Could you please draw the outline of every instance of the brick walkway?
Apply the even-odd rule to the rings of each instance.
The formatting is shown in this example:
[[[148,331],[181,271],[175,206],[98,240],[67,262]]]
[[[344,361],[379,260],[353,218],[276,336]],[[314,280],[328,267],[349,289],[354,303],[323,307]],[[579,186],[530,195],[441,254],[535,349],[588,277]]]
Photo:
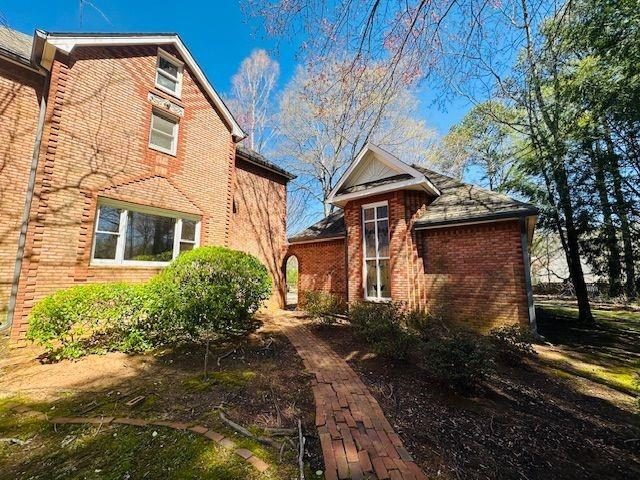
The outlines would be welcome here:
[[[312,382],[316,406],[316,421],[325,463],[325,475],[327,480],[344,479],[426,479],[385,417],[378,403],[358,376],[327,344],[316,337],[302,324],[302,320],[289,313],[283,313],[275,320],[294,345],[308,370],[317,376]]]

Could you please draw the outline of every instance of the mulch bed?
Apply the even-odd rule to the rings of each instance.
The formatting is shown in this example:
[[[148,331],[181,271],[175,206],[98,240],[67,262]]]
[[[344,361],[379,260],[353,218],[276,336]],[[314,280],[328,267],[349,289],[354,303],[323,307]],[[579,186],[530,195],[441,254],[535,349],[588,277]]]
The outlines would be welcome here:
[[[464,396],[431,382],[422,371],[410,365],[394,363],[371,354],[364,344],[356,339],[348,326],[314,327],[314,333],[330,344],[335,351],[347,359],[368,386],[406,446],[429,477],[460,479],[574,479],[597,478],[623,479],[640,478],[640,421],[629,402],[620,402],[619,394],[613,395],[604,387],[590,383],[588,391],[575,383],[583,380],[562,376],[532,360],[520,367],[499,367],[487,382],[472,395]]]

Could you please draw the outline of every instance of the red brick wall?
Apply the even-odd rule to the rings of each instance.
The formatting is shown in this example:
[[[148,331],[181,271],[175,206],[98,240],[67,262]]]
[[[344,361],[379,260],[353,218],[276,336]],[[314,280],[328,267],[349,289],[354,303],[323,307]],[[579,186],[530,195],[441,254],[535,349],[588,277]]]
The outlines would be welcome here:
[[[343,239],[328,241],[289,245],[287,256],[295,255],[298,259],[298,297],[301,302],[304,297],[304,292],[311,291],[321,291],[341,296],[346,299],[347,295],[346,288],[345,245]]]
[[[12,333],[13,338],[21,337],[26,329],[27,315],[34,302],[56,289],[79,283],[109,280],[145,280],[158,270],[147,268],[89,266],[97,199],[101,196],[199,214],[202,221],[200,244],[228,245],[231,216],[232,177],[235,148],[230,131],[189,71],[185,67],[181,100],[176,99],[155,88],[156,47],[128,47],[108,48],[80,47],[69,57],[57,56],[53,64],[47,111],[34,199]],[[177,154],[172,156],[148,148],[149,125],[152,107],[147,98],[149,91],[184,107],[185,113],[180,120]]]
[[[230,243],[231,248],[251,253],[261,260],[267,267],[274,282],[274,291],[267,305],[272,308],[282,308],[284,304],[284,287],[283,263],[286,250],[286,182],[283,178],[240,159],[236,159],[235,182],[233,193],[234,207],[231,224]]]
[[[39,109],[40,96],[42,92],[44,77],[16,65],[0,59],[0,323],[5,322],[15,264],[19,234],[33,153]]]
[[[519,222],[515,221],[497,222],[460,227],[451,227],[417,232],[412,224],[428,207],[428,196],[422,192],[398,191],[350,202],[345,206],[345,219],[348,236],[348,267],[349,301],[363,299],[362,222],[362,205],[386,200],[389,205],[389,220],[391,263],[391,295],[394,300],[406,302],[408,307],[426,309],[450,321],[459,323],[480,331],[485,331],[498,325],[521,322],[525,326],[528,322],[528,315]]]
[[[418,255],[425,273],[419,277],[420,287],[419,306],[441,315],[446,319],[485,332],[495,327],[511,323],[528,324],[528,313],[519,222],[514,220],[422,231],[418,233]]]

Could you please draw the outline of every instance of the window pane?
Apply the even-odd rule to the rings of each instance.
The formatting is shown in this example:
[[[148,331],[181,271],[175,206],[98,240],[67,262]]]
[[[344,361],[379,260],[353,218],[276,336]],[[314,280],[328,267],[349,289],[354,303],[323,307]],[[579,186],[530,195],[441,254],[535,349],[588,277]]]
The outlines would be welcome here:
[[[193,249],[195,245],[193,243],[185,242],[180,242],[180,252],[183,252],[188,251]]]
[[[388,208],[385,204],[385,206],[381,206],[377,207],[377,218],[387,218],[388,216]]]
[[[174,233],[175,225],[175,219],[168,217],[146,214],[138,212],[129,212],[128,217],[124,258],[128,260],[151,261],[170,261],[173,256]]]
[[[188,240],[195,241],[195,237],[196,221],[190,220],[182,220],[182,225],[181,240]]]
[[[375,222],[365,222],[364,228],[365,228],[364,236],[365,238],[365,257],[375,257]]]
[[[391,298],[390,285],[390,279],[389,260],[379,260],[380,278],[380,283],[381,297],[386,298]]]
[[[93,258],[98,259],[115,259],[116,255],[116,247],[117,243],[118,235],[114,234],[104,233],[96,233],[94,254]]]
[[[152,130],[151,134],[150,143],[155,146],[157,146],[170,151],[173,149],[173,138],[154,131]]]
[[[374,218],[374,209],[372,208],[368,208],[364,209],[364,219],[367,220],[373,220]]]
[[[101,206],[99,210],[99,215],[98,230],[101,231],[113,232],[117,233],[119,230],[120,218],[121,210],[113,207],[105,206]]]
[[[178,73],[178,67],[163,57],[161,55],[159,58],[159,68],[164,71],[173,76],[173,77],[177,77]]]
[[[168,118],[162,116],[154,112],[152,118],[153,123],[152,128],[159,131],[169,135],[173,136],[174,132],[174,128],[176,124],[176,122]]]
[[[376,260],[369,260],[365,262],[367,271],[366,274],[366,284],[365,288],[367,297],[377,297],[377,283]]]
[[[388,220],[377,221],[378,227],[378,257],[389,257],[389,241]]]
[[[175,92],[178,87],[178,82],[169,78],[165,77],[165,76],[158,72],[158,85],[162,86],[168,90]]]

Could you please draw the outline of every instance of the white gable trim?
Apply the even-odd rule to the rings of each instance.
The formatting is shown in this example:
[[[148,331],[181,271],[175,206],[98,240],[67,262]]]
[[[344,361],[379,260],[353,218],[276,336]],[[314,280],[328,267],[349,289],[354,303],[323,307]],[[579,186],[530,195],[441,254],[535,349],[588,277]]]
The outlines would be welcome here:
[[[433,194],[439,196],[440,192],[425,175],[388,152],[373,144],[366,143],[344,173],[329,195],[327,201],[331,203],[350,200],[356,198],[360,198],[383,192],[422,185]],[[362,161],[368,152],[372,152],[376,158],[393,170],[397,171],[400,174],[409,174],[414,178],[407,180],[383,185],[360,192],[338,195],[339,192]]]
[[[65,53],[70,54],[77,46],[118,46],[141,45],[173,45],[178,51],[188,67],[199,82],[216,107],[221,113],[223,118],[231,128],[231,132],[237,142],[247,136],[213,87],[191,54],[178,35],[148,35],[114,36],[108,35],[84,36],[62,35],[45,33],[45,43],[52,46]]]

